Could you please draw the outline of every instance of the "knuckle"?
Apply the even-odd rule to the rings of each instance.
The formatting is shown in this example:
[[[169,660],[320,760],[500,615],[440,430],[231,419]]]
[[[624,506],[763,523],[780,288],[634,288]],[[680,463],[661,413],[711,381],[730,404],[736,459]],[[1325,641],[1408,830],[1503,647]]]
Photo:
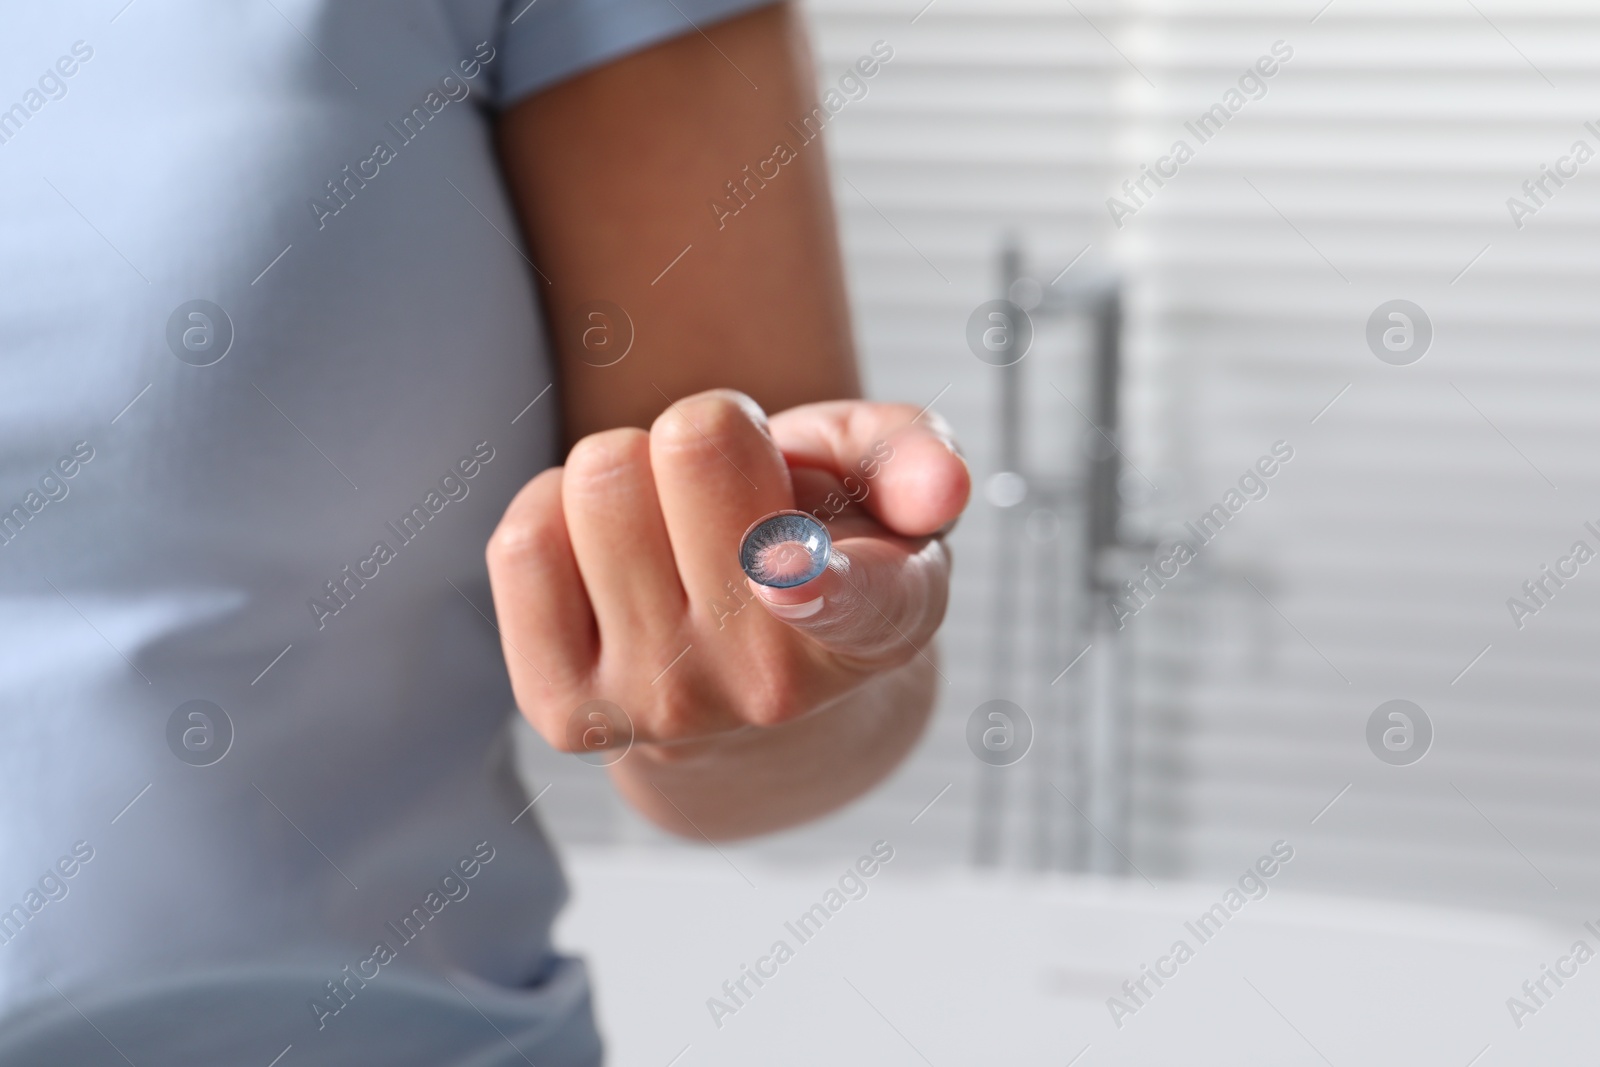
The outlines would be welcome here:
[[[712,447],[723,447],[749,434],[753,426],[765,433],[766,417],[757,404],[747,395],[731,389],[714,389],[685,398],[668,407],[653,423],[650,435],[652,446],[674,450],[710,451]]]
[[[765,728],[777,727],[798,718],[805,711],[799,705],[793,694],[776,691],[771,691],[754,701],[745,710],[744,717],[747,722],[753,725]]]
[[[746,677],[750,680],[739,704],[741,720],[760,727],[775,727],[799,718],[809,710],[803,695],[804,668],[782,649],[773,654],[760,657]]]
[[[565,536],[564,518],[559,505],[561,478],[561,470],[553,469],[542,473],[521,490],[492,533],[486,547],[486,556],[490,565],[526,559],[550,543],[550,538],[556,535]]]
[[[635,470],[648,465],[648,437],[643,430],[633,427],[621,427],[588,435],[575,444],[568,455],[565,467],[567,486],[581,490],[588,489],[610,480],[620,473]]]
[[[704,735],[708,732],[706,709],[709,703],[696,691],[683,683],[668,684],[663,680],[666,687],[657,699],[652,718],[652,732],[657,740],[669,742],[681,741]]]
[[[597,752],[632,739],[634,727],[631,717],[612,715],[607,701],[583,699],[593,690],[567,688],[557,681],[558,695],[545,695],[533,705],[519,704],[526,719],[553,750],[564,753],[576,754]]]
[[[537,522],[520,518],[502,520],[490,537],[487,548],[487,557],[491,565],[523,559],[533,553],[539,545]]]

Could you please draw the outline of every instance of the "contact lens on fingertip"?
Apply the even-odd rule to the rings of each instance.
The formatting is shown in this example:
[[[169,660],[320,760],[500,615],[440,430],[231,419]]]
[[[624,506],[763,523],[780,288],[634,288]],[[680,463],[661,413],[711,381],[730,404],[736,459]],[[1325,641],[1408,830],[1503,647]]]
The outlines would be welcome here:
[[[747,576],[758,584],[773,588],[791,588],[813,580],[827,568],[831,555],[831,538],[825,526],[808,513],[797,511],[780,511],[767,516],[751,526],[744,535],[740,548],[740,564]]]

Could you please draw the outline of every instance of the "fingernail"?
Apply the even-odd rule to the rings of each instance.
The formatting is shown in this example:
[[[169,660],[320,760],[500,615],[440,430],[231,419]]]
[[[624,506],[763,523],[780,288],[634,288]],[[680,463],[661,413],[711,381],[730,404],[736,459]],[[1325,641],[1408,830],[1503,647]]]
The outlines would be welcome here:
[[[808,601],[797,604],[781,604],[775,603],[763,597],[767,609],[780,618],[788,620],[798,620],[808,618],[818,613],[824,606],[824,597],[819,596]]]

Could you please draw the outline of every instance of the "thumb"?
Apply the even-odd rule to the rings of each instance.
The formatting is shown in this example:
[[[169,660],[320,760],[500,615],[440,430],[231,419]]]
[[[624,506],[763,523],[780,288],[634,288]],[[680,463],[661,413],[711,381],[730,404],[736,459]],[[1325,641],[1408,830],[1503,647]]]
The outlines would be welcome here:
[[[798,585],[777,588],[749,579],[750,587],[769,613],[841,658],[895,666],[913,659],[932,636],[943,618],[947,600],[950,554],[941,539],[910,540],[891,536],[862,536],[834,542],[826,567],[815,578]]]
[[[770,417],[770,433],[791,467],[824,470],[843,482],[848,495],[887,529],[909,537],[928,535],[949,527],[965,507],[970,491],[970,473],[949,429],[936,412],[905,405],[854,401],[831,401],[798,406]]]

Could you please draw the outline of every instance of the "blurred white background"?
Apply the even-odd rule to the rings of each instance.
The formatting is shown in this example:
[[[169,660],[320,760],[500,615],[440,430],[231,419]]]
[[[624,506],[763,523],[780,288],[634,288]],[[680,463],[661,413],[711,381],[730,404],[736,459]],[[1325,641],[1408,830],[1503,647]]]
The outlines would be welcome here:
[[[957,426],[980,486],[1001,467],[995,453],[999,371],[976,358],[964,338],[969,313],[1001,295],[999,250],[1009,237],[1044,290],[1111,275],[1121,280],[1124,314],[1124,535],[1130,542],[1168,537],[1219,499],[1274,442],[1287,441],[1295,458],[1125,629],[1120,654],[1095,648],[1054,686],[1084,641],[1040,634],[1041,611],[1019,600],[1009,669],[996,681],[994,627],[1000,510],[980,495],[956,535],[956,597],[941,642],[948,685],[930,734],[908,764],[879,791],[822,823],[721,853],[665,840],[612,800],[601,774],[521,734],[538,808],[557,843],[573,850],[579,902],[568,937],[595,953],[603,1016],[639,1019],[617,961],[656,976],[660,953],[618,939],[616,886],[678,877],[747,893],[740,871],[813,895],[877,838],[896,843],[895,878],[978,887],[1012,921],[1061,936],[1036,951],[1073,964],[1072,919],[1057,931],[1043,898],[1067,908],[1203,906],[1278,838],[1294,842],[1280,943],[1330,947],[1349,937],[1383,947],[1339,962],[1346,989],[1364,967],[1417,968],[1413,993],[1463,1009],[1428,1024],[1447,1034],[1481,1018],[1482,1037],[1340,1050],[1339,998],[1304,989],[1323,1016],[1318,1047],[1290,1037],[1248,1062],[1556,1062],[1583,1027],[1534,1039],[1509,1024],[1505,1001],[1593,919],[1600,884],[1600,566],[1582,568],[1519,630],[1506,604],[1577,541],[1600,542],[1599,314],[1592,296],[1600,234],[1600,161],[1556,187],[1516,226],[1506,202],[1576,142],[1600,150],[1600,13],[1591,3],[1509,0],[1145,3],[1046,0],[823,0],[810,5],[820,80],[832,84],[875,40],[895,50],[864,99],[851,103],[827,128],[859,337],[872,395],[937,406]],[[904,1044],[856,1062],[975,1062],[975,1050],[1011,1048],[1020,1062],[1158,1062],[1110,1025],[1103,1000],[1160,947],[1176,920],[1095,963],[1075,1002],[1038,1043],[982,1045],[958,1053],[927,1019],[916,1056]],[[1088,679],[1110,676],[1125,697],[1125,879],[1042,873],[1080,868],[1097,834],[1069,803],[1086,754],[1054,734],[1087,700]],[[1023,367],[1030,378],[1027,430],[1038,454],[1075,469],[1095,432],[1066,399],[1081,347],[1042,326]],[[968,716],[996,696],[1021,703],[1047,739],[1018,765],[995,771],[965,741]],[[612,1030],[622,1062],[721,1062],[704,1017]],[[1414,700],[1432,721],[1432,750],[1419,763],[1393,767],[1374,757],[1365,726],[1384,701]],[[1426,356],[1390,366],[1373,355],[1367,318],[1387,300],[1419,304],[1432,321]],[[1280,41],[1293,50],[1250,101],[1203,146],[1185,127]],[[1180,137],[1198,150],[1118,229],[1106,207],[1123,183]],[[676,915],[689,930],[753,913],[764,932],[787,917],[766,893],[713,903],[694,892]],[[904,989],[937,958],[938,926],[956,915],[933,898],[907,901],[928,923],[926,954],[879,958],[881,988]],[[1013,966],[1002,954],[984,963],[981,938],[950,959],[1037,993],[1044,957]],[[1068,540],[1079,519],[1068,507],[1060,521],[1018,522],[1025,546],[1004,549],[1036,562],[1053,536]],[[1274,955],[1266,936],[1238,966],[1321,974],[1312,948]],[[767,934],[696,961],[725,978]],[[1241,1023],[1195,1002],[1177,1008],[1220,1034]],[[1472,994],[1420,975],[1489,970]],[[1474,956],[1473,937],[1527,949]],[[981,1036],[984,1017],[969,1015],[962,1033]],[[1129,570],[1150,561],[1150,549],[1127,554]]]

